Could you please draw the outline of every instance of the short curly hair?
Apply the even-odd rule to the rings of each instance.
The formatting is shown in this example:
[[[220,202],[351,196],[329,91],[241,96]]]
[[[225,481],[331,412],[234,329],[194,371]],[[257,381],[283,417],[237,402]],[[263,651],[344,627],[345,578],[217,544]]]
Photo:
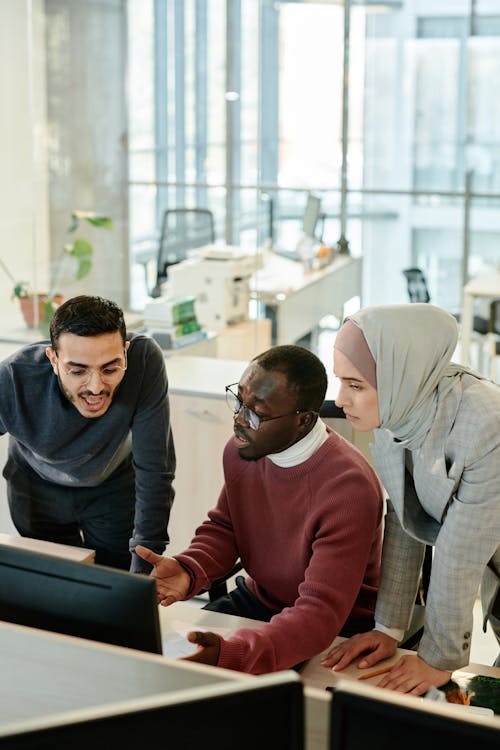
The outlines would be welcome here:
[[[257,364],[265,370],[282,372],[286,377],[289,388],[296,391],[296,406],[298,410],[319,412],[325,398],[328,382],[326,370],[320,359],[312,352],[306,348],[295,345],[279,345],[271,348],[255,357],[252,362]]]
[[[70,333],[84,337],[89,337],[119,331],[124,343],[126,338],[126,327],[122,310],[115,302],[98,296],[80,295],[69,299],[58,307],[50,323],[50,337],[52,348],[56,351],[59,338],[63,333]]]

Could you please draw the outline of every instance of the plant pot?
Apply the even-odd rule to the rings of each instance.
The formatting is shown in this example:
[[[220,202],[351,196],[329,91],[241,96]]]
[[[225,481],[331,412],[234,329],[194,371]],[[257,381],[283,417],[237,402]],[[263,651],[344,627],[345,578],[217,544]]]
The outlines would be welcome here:
[[[45,321],[45,315],[44,304],[47,302],[48,296],[47,294],[39,294],[35,296],[27,296],[19,298],[22,313],[25,321],[28,328],[33,328]],[[55,295],[51,298],[55,305],[60,305],[63,299],[62,295]],[[37,319],[35,319],[35,299],[38,304],[38,314]]]

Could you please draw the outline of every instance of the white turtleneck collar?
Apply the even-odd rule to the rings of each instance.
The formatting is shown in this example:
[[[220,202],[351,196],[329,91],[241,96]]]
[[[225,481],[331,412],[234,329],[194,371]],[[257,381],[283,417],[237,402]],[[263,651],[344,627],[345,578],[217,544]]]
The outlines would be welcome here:
[[[326,426],[319,417],[312,430],[303,438],[282,452],[271,454],[267,456],[275,465],[285,468],[295,466],[302,463],[311,457],[327,439],[328,435]]]

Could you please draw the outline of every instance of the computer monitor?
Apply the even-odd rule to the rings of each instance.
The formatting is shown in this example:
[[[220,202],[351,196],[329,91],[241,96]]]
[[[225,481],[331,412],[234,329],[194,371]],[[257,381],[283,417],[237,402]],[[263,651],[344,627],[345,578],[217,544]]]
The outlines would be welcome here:
[[[480,716],[466,708],[404,695],[391,691],[344,681],[335,686],[331,703],[330,750],[405,750],[422,750],[426,747],[449,748],[456,750],[492,750],[500,746],[500,722],[495,718]]]
[[[171,696],[167,691],[136,702],[141,705],[132,706],[129,700],[125,705],[113,704],[87,710],[85,718],[74,711],[68,721],[63,715],[30,722],[31,726],[24,730],[19,724],[16,733],[4,736],[0,725],[0,743],[3,750],[88,750],[93,747],[133,750],[143,746],[165,748],[172,750],[197,750],[201,748],[227,750],[304,750],[304,706],[302,685],[299,680],[291,681],[283,671],[282,675],[263,675],[251,683],[228,682],[224,684],[200,686],[183,692],[185,696]]]
[[[161,654],[161,637],[154,579],[98,565],[83,563],[3,545],[0,545],[0,619],[14,623]]]
[[[305,236],[311,238],[315,237],[316,228],[321,212],[321,199],[312,193],[308,193],[307,199],[303,217],[303,224],[302,229]]]

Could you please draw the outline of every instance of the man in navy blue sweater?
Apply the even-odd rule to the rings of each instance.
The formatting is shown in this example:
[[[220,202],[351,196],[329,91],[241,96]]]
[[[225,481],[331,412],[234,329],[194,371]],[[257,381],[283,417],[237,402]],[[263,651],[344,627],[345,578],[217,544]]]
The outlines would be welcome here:
[[[26,346],[0,363],[0,434],[10,433],[8,459],[4,470],[12,519],[20,535],[73,545],[84,545],[96,551],[96,562],[136,572],[149,572],[150,566],[133,552],[138,543],[162,553],[168,542],[167,526],[174,493],[175,452],[170,425],[167,376],[162,352],[154,340],[143,335],[127,334],[122,311],[113,301],[93,296],[80,296],[68,300],[57,309],[50,325],[50,340]]]

